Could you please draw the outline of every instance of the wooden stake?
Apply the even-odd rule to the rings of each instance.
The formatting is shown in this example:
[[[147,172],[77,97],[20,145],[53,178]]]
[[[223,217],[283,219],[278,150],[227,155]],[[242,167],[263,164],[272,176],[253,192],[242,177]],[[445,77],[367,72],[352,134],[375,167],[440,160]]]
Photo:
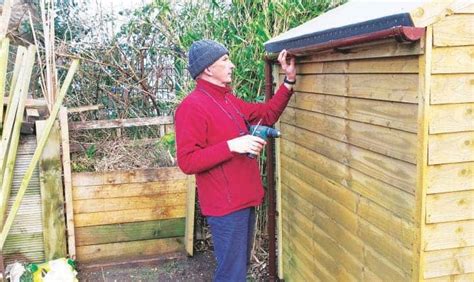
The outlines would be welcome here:
[[[75,241],[74,218],[73,206],[72,187],[72,177],[70,155],[69,139],[68,118],[68,111],[66,107],[61,107],[59,114],[60,126],[61,131],[62,153],[62,158],[64,178],[64,193],[65,197],[66,217],[66,223],[68,242],[67,240],[68,248],[68,253],[71,258],[75,259],[76,255]]]
[[[11,14],[11,10],[12,2],[11,0],[5,0],[2,7],[2,14],[0,20],[0,39],[6,37],[7,32]]]
[[[5,94],[6,77],[7,69],[9,45],[9,38],[5,38],[1,41],[0,46],[0,123],[3,123],[3,101]]]
[[[24,195],[31,179],[33,172],[35,169],[41,156],[52,127],[58,114],[61,105],[74,74],[79,66],[79,60],[74,60],[70,68],[64,81],[55,104],[48,119],[41,137],[31,161],[20,185],[20,187],[14,203],[3,228],[0,238],[0,253],[3,248],[7,237],[19,208]]]
[[[22,61],[21,65],[21,69],[19,75],[19,80],[16,84],[11,103],[9,106],[5,122],[3,127],[2,136],[0,147],[0,185],[3,181],[3,177],[5,168],[5,163],[10,142],[13,127],[21,95],[22,95],[24,86],[26,82],[24,81],[30,79],[31,69],[34,63],[35,50],[35,46],[29,46],[27,54]]]
[[[29,88],[31,75],[35,59],[35,48],[32,44],[28,49],[28,53],[26,57],[27,64],[26,64],[24,73],[22,71],[21,81],[19,81],[18,85],[20,89],[20,97],[15,118],[13,131],[10,137],[7,155],[7,159],[5,167],[2,170],[0,175],[2,178],[0,196],[0,227],[3,227],[3,223],[6,215],[9,197],[10,197],[11,186],[13,179],[14,169],[20,137],[20,133],[23,120],[23,116]]]
[[[184,241],[186,251],[189,256],[193,256],[193,249],[194,229],[194,225],[195,203],[195,176],[188,176],[187,181],[187,191],[186,214],[185,237],[185,243]]]
[[[6,103],[5,99],[6,100],[8,101],[5,115],[4,119],[6,120],[7,119],[7,115],[11,106],[12,102],[12,98],[21,69],[22,63],[25,57],[26,51],[28,50],[24,47],[20,46],[18,46],[17,51],[14,68],[13,73],[10,84],[9,95],[9,96],[4,98],[4,103]]]

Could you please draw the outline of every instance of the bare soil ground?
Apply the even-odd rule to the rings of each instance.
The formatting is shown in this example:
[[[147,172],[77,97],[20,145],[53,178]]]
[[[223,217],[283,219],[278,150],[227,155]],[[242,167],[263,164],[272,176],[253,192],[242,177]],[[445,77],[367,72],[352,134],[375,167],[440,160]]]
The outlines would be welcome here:
[[[124,264],[90,268],[80,268],[78,276],[79,281],[87,281],[91,282],[104,281],[111,282],[118,281],[134,281],[138,282],[153,281],[212,281],[213,272],[215,268],[215,259],[211,250],[202,252],[196,252],[193,257],[187,257],[183,256],[178,258],[158,260],[145,264],[136,263],[128,265]]]

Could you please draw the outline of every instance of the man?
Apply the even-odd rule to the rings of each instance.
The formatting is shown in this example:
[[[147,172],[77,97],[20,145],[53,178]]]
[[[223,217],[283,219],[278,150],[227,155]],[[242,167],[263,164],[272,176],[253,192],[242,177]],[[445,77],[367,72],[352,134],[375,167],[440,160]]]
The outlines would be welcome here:
[[[228,50],[221,44],[211,40],[201,40],[193,43],[189,51],[189,70],[191,75],[197,82],[195,89],[183,100],[176,111],[175,118],[178,165],[185,174],[196,174],[198,197],[202,213],[206,216],[211,229],[217,265],[213,281],[246,281],[247,265],[249,261],[255,222],[254,207],[262,203],[264,193],[258,166],[256,159],[247,157],[248,153],[258,155],[266,143],[263,139],[251,135],[247,128],[249,124],[271,125],[276,122],[286,106],[292,94],[292,86],[295,82],[296,74],[294,57],[287,63],[287,53],[284,49],[279,55],[278,60],[286,74],[285,83],[280,86],[271,100],[265,103],[248,103],[236,97],[230,87],[234,66],[229,57]]]

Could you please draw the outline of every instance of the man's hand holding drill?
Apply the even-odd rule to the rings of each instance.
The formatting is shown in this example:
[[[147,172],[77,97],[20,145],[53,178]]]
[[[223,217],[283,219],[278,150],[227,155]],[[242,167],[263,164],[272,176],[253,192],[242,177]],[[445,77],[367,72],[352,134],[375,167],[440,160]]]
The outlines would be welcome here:
[[[259,137],[250,135],[244,135],[227,141],[227,143],[231,152],[242,153],[251,153],[249,154],[259,155],[264,146],[267,142],[263,139]]]

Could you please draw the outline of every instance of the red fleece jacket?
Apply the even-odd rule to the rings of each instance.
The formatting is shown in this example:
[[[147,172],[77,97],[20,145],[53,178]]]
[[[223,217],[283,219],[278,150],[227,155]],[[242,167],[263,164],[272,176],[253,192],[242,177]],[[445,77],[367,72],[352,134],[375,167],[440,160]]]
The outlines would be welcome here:
[[[231,88],[218,86],[204,80],[198,80],[196,87],[182,102],[176,110],[175,119],[178,165],[185,174],[196,174],[196,179],[201,210],[204,215],[217,216],[222,216],[241,209],[258,205],[262,203],[264,194],[257,160],[249,158],[244,154],[232,153],[227,144],[228,140],[238,137],[242,131],[248,134],[244,118],[251,124],[256,124],[261,119],[261,125],[271,125],[276,122],[286,106],[291,96],[292,92],[282,84],[271,100],[265,103],[248,103],[234,96]]]

